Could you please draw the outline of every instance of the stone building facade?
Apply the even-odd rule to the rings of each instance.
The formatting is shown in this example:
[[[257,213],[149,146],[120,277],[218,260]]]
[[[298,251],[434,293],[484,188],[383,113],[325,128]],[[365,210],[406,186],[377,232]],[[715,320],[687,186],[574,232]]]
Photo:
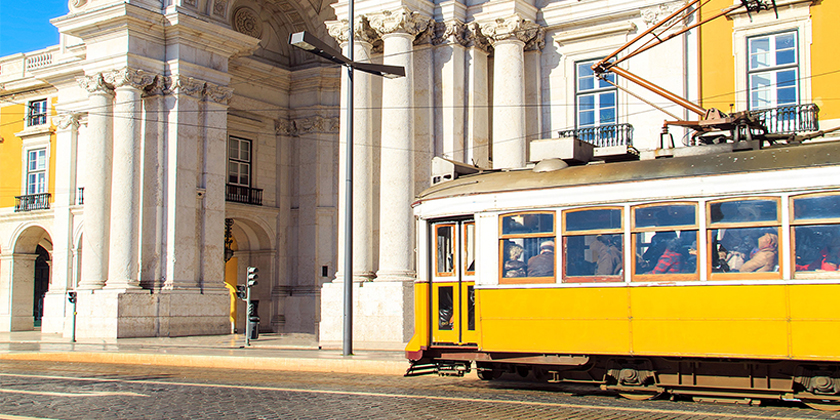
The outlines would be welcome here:
[[[305,30],[355,56],[355,60],[405,66],[405,78],[385,79],[357,72],[354,82],[354,235],[355,339],[359,347],[399,348],[411,338],[416,241],[410,203],[431,181],[431,158],[437,156],[486,168],[508,169],[528,166],[531,141],[562,136],[593,141],[607,158],[625,158],[661,147],[659,133],[666,114],[645,103],[649,101],[680,117],[688,112],[643,90],[627,93],[628,81],[614,80],[619,88],[595,79],[589,66],[686,3],[667,0],[496,0],[488,1],[362,0],[355,3],[355,46],[348,45],[348,1],[240,0],[70,0],[67,15],[51,20],[61,33],[60,45],[43,50],[0,58],[0,162],[13,176],[0,180],[0,331],[25,330],[39,326],[43,332],[70,334],[72,310],[65,297],[70,289],[78,292],[78,337],[117,337],[222,334],[244,329],[244,307],[231,298],[231,288],[244,282],[246,266],[259,266],[261,279],[255,291],[264,332],[314,334],[326,346],[340,343],[343,256],[339,232],[343,232],[345,100],[342,70],[288,45],[289,34]],[[692,31],[626,62],[627,67],[691,101],[701,99],[698,32]]]

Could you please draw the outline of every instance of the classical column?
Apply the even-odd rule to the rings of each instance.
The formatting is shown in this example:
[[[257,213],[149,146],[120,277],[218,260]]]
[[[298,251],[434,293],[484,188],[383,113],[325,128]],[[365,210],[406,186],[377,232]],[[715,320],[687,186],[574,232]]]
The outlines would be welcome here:
[[[106,75],[106,79],[115,87],[113,163],[111,197],[110,238],[109,267],[106,287],[122,289],[139,287],[139,252],[140,234],[139,230],[141,209],[140,193],[141,187],[140,178],[142,114],[142,90],[154,82],[154,75],[137,69],[125,68]]]
[[[140,286],[149,289],[157,289],[163,286],[165,267],[166,232],[164,218],[164,182],[167,167],[165,149],[166,131],[165,94],[171,81],[168,77],[158,76],[150,87],[145,88],[143,100],[144,108],[144,128],[142,154],[141,198],[142,208],[140,219]]]
[[[413,251],[414,226],[411,207],[413,197],[413,147],[414,141],[413,86],[413,66],[412,47],[415,36],[427,29],[432,20],[403,7],[392,12],[386,12],[371,18],[372,26],[380,33],[384,43],[384,64],[404,67],[406,76],[399,79],[383,79],[380,200],[379,268],[376,281],[411,281],[415,278]]]
[[[501,19],[482,25],[482,32],[487,36],[494,48],[493,95],[493,168],[514,168],[524,166],[527,159],[526,153],[525,88],[524,80],[525,74],[524,51],[525,45],[541,33],[539,25],[523,19],[516,14],[506,19]]]
[[[355,281],[365,281],[374,278],[374,211],[373,176],[374,172],[373,109],[371,77],[368,73],[356,71],[354,75],[353,167],[353,275]],[[345,112],[340,113],[339,152],[339,191],[338,232],[344,232],[345,221],[343,208],[345,203],[346,187],[344,180],[345,169],[347,164],[345,155],[347,122]],[[359,17],[354,25],[355,31],[354,60],[360,62],[370,62],[370,54],[375,37],[366,18]],[[348,38],[348,21],[327,22],[330,35],[339,42],[344,54],[349,57],[350,49]],[[338,251],[336,281],[343,281],[343,271],[339,268],[344,266],[344,247],[339,244]],[[346,109],[348,82],[344,76],[341,87],[341,109]]]
[[[439,123],[435,132],[435,137],[441,140],[439,152],[442,157],[462,162],[466,162],[464,135],[465,123],[464,119],[465,91],[465,51],[464,44],[465,24],[454,19],[453,21],[436,23],[436,36],[432,41],[435,46],[435,59],[436,73],[440,75],[440,82],[436,87],[435,98],[440,98],[440,102],[435,104],[440,116]]]
[[[83,251],[82,260],[82,278],[77,289],[99,289],[104,286],[108,272],[108,262],[111,192],[113,112],[113,88],[106,84],[102,74],[78,78],[80,85],[89,92],[88,111],[88,136],[84,153],[78,158],[85,160],[84,186],[85,190]]]
[[[488,64],[489,52],[491,48],[487,39],[481,34],[480,26],[476,23],[472,23],[467,27],[466,39],[468,48],[466,58],[467,63],[466,68],[467,79],[466,102],[467,109],[466,116],[466,150],[465,161],[483,168],[490,168],[489,158],[490,152],[489,140],[490,136],[490,122]]]

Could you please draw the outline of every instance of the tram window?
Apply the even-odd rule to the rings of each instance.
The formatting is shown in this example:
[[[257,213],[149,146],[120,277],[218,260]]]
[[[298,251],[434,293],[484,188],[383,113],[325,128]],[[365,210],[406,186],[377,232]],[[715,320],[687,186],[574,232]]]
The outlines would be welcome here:
[[[554,212],[530,212],[506,215],[501,218],[500,259],[501,283],[553,283],[555,279],[555,266],[556,262],[555,253]]]
[[[815,196],[798,197],[793,200],[793,218],[797,221],[819,219],[826,219],[831,218],[840,219],[840,195],[819,195]]]
[[[721,273],[777,273],[775,277],[780,275],[779,257],[779,199],[742,199],[713,202],[708,204],[709,229],[708,237],[710,270],[712,278],[720,278]]]
[[[713,273],[728,272],[779,272],[778,253],[779,249],[778,238],[778,228],[772,227],[763,227],[759,228],[741,228],[715,229],[711,230],[712,253],[711,258]]]
[[[622,228],[623,224],[622,209],[618,208],[601,208],[597,209],[570,210],[563,213],[564,221],[564,281],[568,283],[599,282],[621,282],[624,265],[623,240]]]
[[[793,241],[794,267],[796,274],[807,273],[834,272],[840,267],[840,223],[840,195],[835,193],[829,194],[822,193],[795,197],[792,198],[792,207]]]
[[[463,249],[464,273],[468,275],[475,275],[475,222],[468,222],[464,224],[464,247]]]
[[[633,263],[634,281],[669,280],[698,280],[697,257],[697,236],[698,232],[697,207],[695,203],[673,203],[637,206],[633,208],[633,249],[635,257]]]
[[[436,257],[436,274],[439,276],[450,276],[454,275],[454,233],[455,225],[448,224],[446,225],[436,225],[436,244],[437,248]]]
[[[443,286],[438,288],[438,330],[453,330],[453,322],[454,312],[453,307],[454,303],[453,296],[453,286]]]

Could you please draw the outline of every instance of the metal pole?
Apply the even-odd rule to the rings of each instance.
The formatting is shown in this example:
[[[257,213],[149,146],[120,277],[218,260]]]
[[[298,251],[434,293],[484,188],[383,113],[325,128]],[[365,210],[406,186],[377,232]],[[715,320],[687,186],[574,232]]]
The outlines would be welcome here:
[[[246,327],[245,336],[246,346],[250,346],[250,338],[252,331],[253,327],[250,314],[251,308],[251,288],[246,281]]]
[[[72,331],[71,342],[74,343],[76,342],[76,325],[77,311],[76,307],[77,303],[74,299],[73,306],[72,327]],[[78,299],[78,295],[77,294],[76,299]]]
[[[353,66],[345,66],[347,70],[347,79],[346,140],[345,221],[344,244],[344,293],[343,346],[343,356],[352,355],[353,313],[353,226],[353,175],[354,115],[354,83],[353,79],[354,73]],[[350,61],[354,62],[354,0],[349,0],[349,31],[348,40]]]

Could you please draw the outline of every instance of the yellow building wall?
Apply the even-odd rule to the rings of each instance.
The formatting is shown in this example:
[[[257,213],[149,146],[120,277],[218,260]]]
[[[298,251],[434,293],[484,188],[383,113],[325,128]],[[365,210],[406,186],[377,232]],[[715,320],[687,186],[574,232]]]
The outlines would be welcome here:
[[[0,168],[2,168],[2,176],[0,176],[0,207],[12,207],[16,204],[14,197],[21,195],[21,179],[23,167],[22,156],[22,140],[14,135],[24,129],[25,104],[16,104],[0,107],[0,136],[3,140],[0,144]]]
[[[700,105],[706,109],[716,108],[724,112],[730,112],[730,104],[735,104],[735,64],[732,47],[732,37],[734,26],[731,20],[721,17],[699,27],[700,44],[699,48],[700,76]],[[700,9],[701,19],[707,18],[720,12],[720,10],[732,5],[732,0],[712,0]]]
[[[15,197],[22,195],[22,185],[24,173],[24,158],[22,154],[23,140],[14,134],[23,131],[25,127],[26,105],[22,103],[0,107],[0,136],[2,140],[0,144],[0,168],[2,168],[2,176],[0,176],[0,207],[13,207],[15,203]],[[54,202],[55,198],[56,161],[57,157],[56,148],[56,139],[52,118],[48,118],[48,123],[53,130],[53,134],[50,134],[50,144],[48,170],[48,191],[51,195],[50,202]],[[52,98],[50,102],[49,116],[54,116],[57,98]]]
[[[820,2],[811,6],[812,36],[811,54],[812,88],[813,99],[820,109],[820,120],[840,119],[840,60],[834,50],[836,46],[838,31],[837,27],[840,14],[840,2],[828,0]],[[821,129],[829,129],[834,127],[821,127]]]

